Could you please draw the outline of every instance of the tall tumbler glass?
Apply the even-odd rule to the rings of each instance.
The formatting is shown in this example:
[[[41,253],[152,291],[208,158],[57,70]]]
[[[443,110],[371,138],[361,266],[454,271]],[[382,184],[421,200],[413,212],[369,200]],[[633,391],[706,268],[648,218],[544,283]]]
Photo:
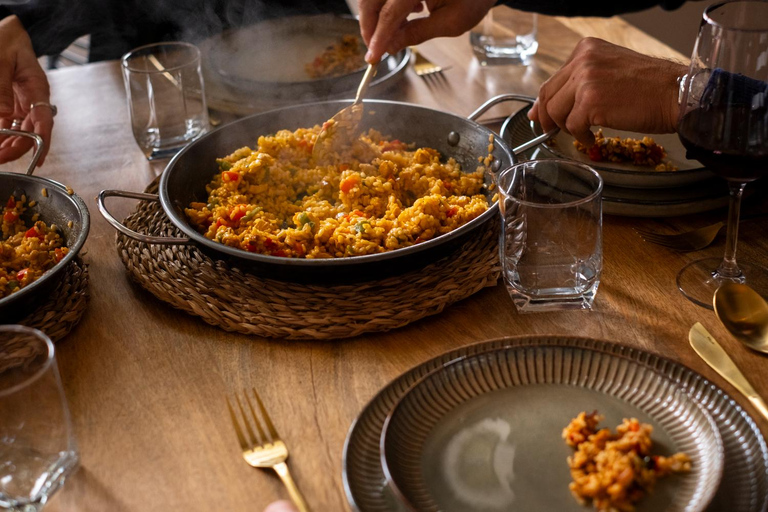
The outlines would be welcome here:
[[[126,54],[121,60],[130,116],[134,137],[148,159],[171,157],[187,144],[205,133],[209,127],[209,123],[198,47],[182,42],[166,42],[139,47]]]
[[[500,256],[505,284],[519,312],[527,312],[566,309],[591,309],[599,283],[602,266],[602,210],[601,199],[603,184],[601,176],[589,166],[566,160],[548,159],[521,163],[501,172],[497,180],[502,226],[500,242]]]
[[[78,453],[70,416],[54,356],[54,347],[50,339],[38,330],[16,325],[0,326],[0,508],[23,512],[38,512],[78,464]]]

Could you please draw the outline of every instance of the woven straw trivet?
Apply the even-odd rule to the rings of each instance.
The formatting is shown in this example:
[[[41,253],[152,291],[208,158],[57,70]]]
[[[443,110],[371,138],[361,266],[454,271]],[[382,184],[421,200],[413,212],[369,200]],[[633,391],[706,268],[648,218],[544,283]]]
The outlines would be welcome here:
[[[418,270],[381,280],[351,285],[307,285],[267,279],[243,272],[219,260],[213,260],[192,246],[168,246],[145,244],[118,233],[117,238],[118,253],[132,278],[159,299],[225,330],[260,336],[288,339],[333,339],[355,336],[366,332],[385,331],[403,326],[426,316],[439,313],[447,306],[496,283],[499,276],[497,247],[498,229],[495,222],[488,222],[482,231],[449,256]],[[128,227],[145,235],[184,236],[165,215],[159,203],[143,201],[123,223]],[[157,180],[148,187],[147,192],[156,193]]]
[[[16,323],[41,330],[55,342],[63,338],[78,324],[86,310],[89,294],[88,285],[89,279],[87,266],[80,257],[76,257],[72,261],[47,299],[35,310]]]

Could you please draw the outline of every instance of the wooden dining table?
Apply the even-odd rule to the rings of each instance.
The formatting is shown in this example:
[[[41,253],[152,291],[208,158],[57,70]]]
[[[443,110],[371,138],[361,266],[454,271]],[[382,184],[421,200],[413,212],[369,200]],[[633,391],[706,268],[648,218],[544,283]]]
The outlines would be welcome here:
[[[131,281],[117,253],[115,231],[96,210],[96,196],[102,188],[141,191],[164,170],[165,161],[148,161],[133,139],[119,62],[113,61],[49,71],[53,103],[59,107],[49,157],[37,173],[70,186],[86,201],[91,213],[91,229],[83,254],[90,276],[90,302],[81,323],[56,345],[56,355],[81,455],[81,466],[50,502],[49,511],[260,511],[271,502],[288,496],[275,473],[251,468],[243,461],[224,398],[245,388],[256,387],[290,451],[289,466],[313,511],[350,510],[342,484],[342,455],[345,439],[355,418],[382,387],[407,370],[452,349],[503,336],[572,335],[598,338],[656,353],[690,367],[723,388],[753,416],[763,433],[768,433],[768,423],[754,412],[748,401],[696,356],[688,343],[688,330],[699,321],[716,337],[762,395],[768,397],[768,359],[745,348],[721,326],[713,313],[686,300],[676,288],[675,275],[686,263],[703,256],[722,256],[724,236],[707,249],[692,253],[678,252],[642,241],[633,226],[672,231],[697,227],[725,218],[724,210],[671,218],[604,217],[604,261],[602,277],[593,310],[518,314],[502,282],[487,288],[437,313],[398,329],[337,340],[292,341],[226,332],[161,301]],[[467,35],[433,40],[418,46],[421,53],[447,69],[439,82],[424,80],[409,67],[400,81],[373,95],[421,105],[466,116],[489,97],[508,92],[536,95],[539,86],[562,64],[582,37],[594,35],[648,54],[686,62],[687,58],[618,18],[604,19],[539,17],[539,50],[529,65],[480,66],[472,54]],[[768,263],[768,222],[744,224],[739,233],[739,257]],[[116,217],[123,218],[136,208],[135,201],[114,199],[109,205]],[[764,209],[766,193],[757,191],[744,204],[747,211]],[[22,172],[27,162],[18,160],[3,169]]]

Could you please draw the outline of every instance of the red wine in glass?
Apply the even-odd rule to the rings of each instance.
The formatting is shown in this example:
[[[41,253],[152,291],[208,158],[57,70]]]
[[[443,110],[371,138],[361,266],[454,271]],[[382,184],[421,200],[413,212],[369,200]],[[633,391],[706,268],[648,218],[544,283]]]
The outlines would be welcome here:
[[[768,123],[768,108],[754,109],[745,105],[698,108],[685,114],[678,125],[679,138],[688,151],[687,158],[699,161],[706,167],[723,178],[743,182],[751,182],[768,173],[768,140],[761,141],[752,135],[759,133],[760,129],[750,130],[750,126],[761,122]]]
[[[681,141],[688,151],[688,158],[698,160],[707,168],[727,180],[730,196],[725,253],[723,259],[707,258],[691,262],[680,271],[677,277],[677,285],[680,291],[695,304],[712,309],[713,295],[719,286],[728,282],[746,283],[764,297],[768,297],[768,271],[763,262],[736,261],[736,253],[741,199],[746,184],[768,174],[768,27],[768,0],[735,0],[712,5],[705,10],[693,52],[688,73],[681,82],[681,99],[678,133]]]

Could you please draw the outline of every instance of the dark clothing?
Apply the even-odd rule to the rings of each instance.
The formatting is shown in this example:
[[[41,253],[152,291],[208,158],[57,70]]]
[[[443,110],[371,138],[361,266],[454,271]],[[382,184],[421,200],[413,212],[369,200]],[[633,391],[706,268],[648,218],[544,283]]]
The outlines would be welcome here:
[[[132,49],[142,45],[161,41],[180,40],[195,43],[229,28],[247,25],[266,19],[297,14],[350,13],[345,0],[283,0],[277,1],[257,0],[71,0],[67,2],[60,0],[32,0],[26,4],[6,8],[0,7],[0,18],[12,13],[18,15],[31,37],[36,55],[52,55],[60,53],[76,39],[87,34],[91,34],[91,51],[89,58],[90,62],[119,58]]]
[[[673,10],[682,6],[686,0],[631,0],[595,1],[591,2],[570,0],[501,0],[499,4],[504,4],[519,10],[535,12],[542,14],[558,16],[590,16],[605,17],[639,11],[659,6],[667,10]]]
[[[179,40],[195,43],[228,28],[247,25],[266,19],[296,14],[350,13],[344,0],[201,0],[31,0],[26,4],[0,9],[0,19],[12,13],[17,14],[30,35],[37,55],[54,55],[59,53],[80,36],[91,34],[91,52],[88,60],[93,61],[119,58],[133,48],[158,41]],[[683,4],[685,0],[634,0],[579,2],[571,0],[504,0],[500,2],[515,8],[547,14],[570,16],[608,16],[645,9],[659,5],[667,9],[674,9]]]

